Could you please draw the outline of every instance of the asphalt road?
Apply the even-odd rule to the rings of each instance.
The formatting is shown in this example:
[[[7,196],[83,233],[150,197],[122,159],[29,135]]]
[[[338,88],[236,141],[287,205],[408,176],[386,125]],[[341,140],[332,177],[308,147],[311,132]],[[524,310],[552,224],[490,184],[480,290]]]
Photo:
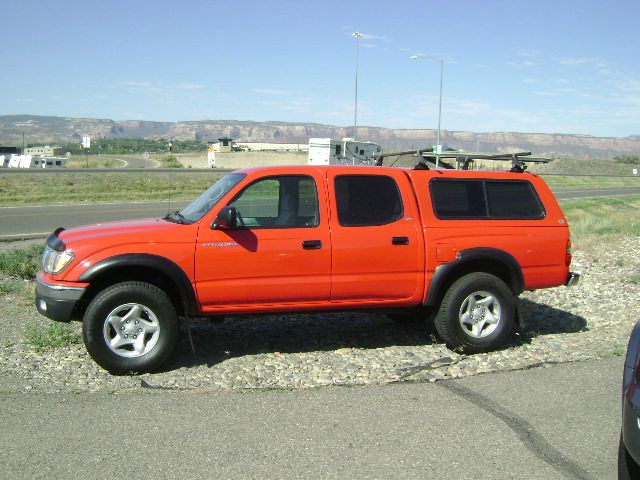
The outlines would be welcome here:
[[[439,382],[344,388],[340,387],[308,390],[217,393],[136,389],[115,394],[58,394],[0,393],[0,470],[4,479],[126,478],[229,478],[357,479],[372,478],[425,479],[616,479],[616,459],[620,425],[620,387],[623,358],[619,357]]]
[[[164,216],[168,211],[180,209],[189,203],[184,201],[176,202],[161,201],[157,202],[148,202],[83,204],[16,207],[8,207],[0,208],[0,241],[24,238],[37,238],[46,236],[58,227],[62,226],[66,228],[83,225],[120,220]]]
[[[136,157],[118,156],[113,158],[123,163],[123,168],[156,168],[160,167],[160,162],[153,159],[149,159],[145,160],[144,158]]]
[[[27,238],[37,238],[44,237],[57,228],[62,226],[66,228],[95,223],[117,220],[164,216],[168,211],[180,209],[189,202],[177,202],[159,201],[158,202],[114,203],[61,205],[55,205],[0,208],[0,241]],[[559,200],[640,194],[640,187],[617,188],[557,190],[554,192]]]
[[[581,199],[604,197],[610,197],[630,195],[640,195],[640,187],[625,187],[623,188],[609,188],[587,189],[553,189],[554,194],[558,200]]]

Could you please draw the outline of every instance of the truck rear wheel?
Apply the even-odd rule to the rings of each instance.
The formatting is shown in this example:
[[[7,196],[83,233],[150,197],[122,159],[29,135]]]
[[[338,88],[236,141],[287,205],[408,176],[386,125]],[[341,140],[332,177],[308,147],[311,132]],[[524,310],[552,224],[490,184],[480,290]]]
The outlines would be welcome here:
[[[164,363],[173,351],[178,331],[176,311],[170,299],[164,291],[153,285],[142,282],[130,281],[117,284],[107,288],[96,296],[87,309],[83,319],[83,337],[87,350],[96,363],[113,374],[141,373],[152,371]]]
[[[437,331],[450,349],[460,349],[466,353],[477,353],[491,351],[503,345],[509,337],[513,329],[515,313],[515,300],[513,294],[504,282],[496,276],[481,272],[476,272],[464,276],[453,283],[444,296],[434,322]]]

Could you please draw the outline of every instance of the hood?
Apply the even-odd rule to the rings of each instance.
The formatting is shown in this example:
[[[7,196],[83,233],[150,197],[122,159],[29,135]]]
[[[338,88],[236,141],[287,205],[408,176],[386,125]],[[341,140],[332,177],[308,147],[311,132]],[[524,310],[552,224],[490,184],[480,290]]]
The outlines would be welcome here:
[[[77,247],[81,244],[102,244],[103,246],[119,244],[172,242],[182,242],[189,238],[194,238],[193,225],[176,224],[162,219],[145,219],[109,222],[71,228],[60,232],[58,236],[69,248]]]

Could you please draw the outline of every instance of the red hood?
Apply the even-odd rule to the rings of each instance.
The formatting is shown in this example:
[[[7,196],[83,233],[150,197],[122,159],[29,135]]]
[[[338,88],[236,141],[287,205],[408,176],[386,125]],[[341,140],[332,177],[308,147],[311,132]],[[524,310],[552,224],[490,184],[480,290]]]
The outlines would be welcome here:
[[[142,219],[138,220],[111,222],[84,226],[61,231],[58,236],[68,249],[74,252],[76,259],[58,278],[62,280],[69,279],[76,281],[80,274],[91,265],[105,258],[122,254],[137,253],[168,256],[178,264],[188,266],[189,262],[193,262],[193,255],[198,229],[198,224],[187,225],[174,223],[160,219]]]
[[[112,244],[127,243],[152,243],[180,241],[185,241],[185,236],[193,237],[192,226],[173,223],[165,220],[149,218],[145,219],[109,222],[72,228],[59,232],[59,238],[68,246],[73,246],[74,244],[97,243],[104,245],[108,243]]]

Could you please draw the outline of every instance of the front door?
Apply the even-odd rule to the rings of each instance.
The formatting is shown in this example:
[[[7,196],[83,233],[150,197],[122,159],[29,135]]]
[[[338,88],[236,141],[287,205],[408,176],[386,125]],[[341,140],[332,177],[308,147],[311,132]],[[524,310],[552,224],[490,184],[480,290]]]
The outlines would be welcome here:
[[[201,225],[196,251],[196,277],[198,297],[205,312],[237,307],[275,304],[287,307],[328,301],[330,294],[331,248],[327,222],[327,207],[324,194],[318,195],[318,191],[325,192],[321,173],[307,171],[303,174],[261,177],[247,185],[229,204],[237,209],[239,226],[235,229],[213,230],[207,225]]]

